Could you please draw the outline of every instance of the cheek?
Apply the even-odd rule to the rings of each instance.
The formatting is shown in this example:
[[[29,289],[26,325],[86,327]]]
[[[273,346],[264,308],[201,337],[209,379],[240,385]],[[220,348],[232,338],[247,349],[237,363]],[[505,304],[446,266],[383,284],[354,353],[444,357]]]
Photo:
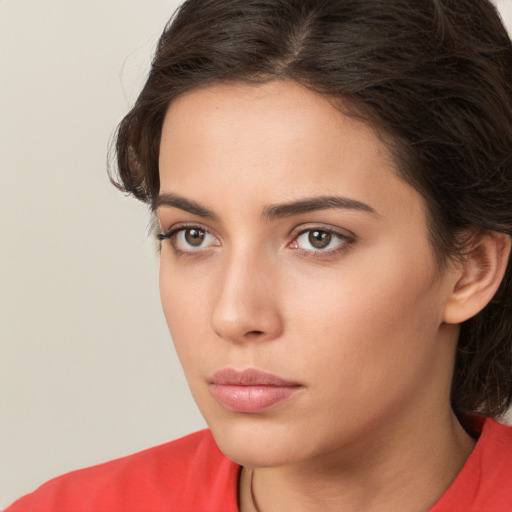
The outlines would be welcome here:
[[[201,323],[196,320],[204,315],[202,299],[205,295],[203,291],[199,289],[197,280],[190,281],[184,273],[179,271],[173,263],[168,261],[168,257],[162,255],[160,263],[159,285],[161,302],[166,321],[180,358],[182,354],[181,346],[187,346],[197,338],[194,334]]]
[[[164,314],[172,339],[174,346],[193,394],[195,395],[194,388],[197,382],[202,381],[203,376],[211,370],[209,363],[215,360],[219,351],[219,345],[210,326],[210,319],[215,286],[211,271],[206,268],[197,268],[185,270],[168,256],[162,254],[160,264],[159,284],[161,301]]]
[[[323,276],[320,281],[302,276],[289,297],[289,317],[295,319],[294,338],[302,339],[306,367],[311,376],[320,375],[336,383],[335,387],[358,389],[365,394],[400,375],[406,381],[414,381],[417,373],[425,370],[434,357],[436,334],[440,315],[438,297],[432,283],[432,269],[423,255],[423,261],[428,263],[420,271],[411,259],[401,257],[394,251],[380,253],[379,265],[374,264],[375,259],[361,256],[355,264],[348,265],[339,272]]]

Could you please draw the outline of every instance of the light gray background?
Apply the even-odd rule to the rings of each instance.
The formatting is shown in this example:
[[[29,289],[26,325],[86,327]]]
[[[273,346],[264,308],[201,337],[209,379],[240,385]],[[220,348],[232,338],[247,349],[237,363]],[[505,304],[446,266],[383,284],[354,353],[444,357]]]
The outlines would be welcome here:
[[[147,236],[148,210],[134,200],[125,198],[108,183],[105,170],[107,143],[116,125],[132,103],[143,82],[157,37],[180,0],[0,0],[0,471],[0,508],[53,476],[70,470],[108,460],[172,439],[205,426],[189,394],[161,312],[157,284],[157,257],[154,243]],[[498,1],[506,22],[512,27],[512,0]]]

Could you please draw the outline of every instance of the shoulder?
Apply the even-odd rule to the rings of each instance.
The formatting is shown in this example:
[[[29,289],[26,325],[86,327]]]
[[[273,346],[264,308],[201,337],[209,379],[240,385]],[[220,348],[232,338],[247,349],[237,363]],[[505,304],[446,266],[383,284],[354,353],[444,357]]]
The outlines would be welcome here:
[[[222,511],[235,510],[239,467],[220,452],[209,430],[203,430],[180,439],[119,459],[70,473],[49,481],[31,494],[15,502],[6,512],[69,512],[81,512],[122,510],[126,512],[157,512],[161,510],[200,510],[205,507],[213,511],[218,505]]]
[[[497,512],[512,512],[512,427],[500,423],[488,417],[483,423],[480,419],[481,434],[473,452],[458,476],[438,503],[432,508],[430,512],[479,512],[486,510]]]

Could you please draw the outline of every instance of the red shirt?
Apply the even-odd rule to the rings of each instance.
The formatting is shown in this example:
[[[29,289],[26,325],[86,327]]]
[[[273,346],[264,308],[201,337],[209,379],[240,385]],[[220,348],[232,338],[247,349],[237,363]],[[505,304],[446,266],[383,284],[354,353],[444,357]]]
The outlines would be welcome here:
[[[126,457],[89,468],[69,473],[48,482],[33,493],[22,498],[9,507],[6,512],[238,512],[237,502],[239,466],[225,457],[218,448],[210,432],[204,430],[175,441]],[[430,512],[512,512],[512,428],[500,424],[491,419],[486,419],[480,438],[472,454],[456,479]]]
[[[489,418],[484,421],[482,429],[481,421],[476,420],[475,430],[481,430],[481,434],[475,448],[459,474],[450,487],[429,512],[512,512],[512,428],[501,424]]]

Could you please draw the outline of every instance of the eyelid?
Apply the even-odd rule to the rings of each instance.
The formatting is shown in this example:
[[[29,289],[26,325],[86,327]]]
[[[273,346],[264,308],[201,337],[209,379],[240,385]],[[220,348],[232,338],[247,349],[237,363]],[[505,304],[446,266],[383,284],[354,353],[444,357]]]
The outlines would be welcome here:
[[[340,237],[355,241],[357,237],[354,233],[349,230],[342,228],[336,227],[328,224],[316,223],[305,223],[295,227],[291,232],[289,236],[294,239],[304,233],[316,230],[322,231],[340,236]]]
[[[167,229],[164,229],[160,224],[160,232],[156,236],[158,240],[162,241],[170,238],[177,233],[184,230],[189,229],[195,229],[203,231],[217,238],[219,238],[213,234],[211,230],[205,226],[201,225],[200,223],[190,222],[181,222],[173,225]]]

